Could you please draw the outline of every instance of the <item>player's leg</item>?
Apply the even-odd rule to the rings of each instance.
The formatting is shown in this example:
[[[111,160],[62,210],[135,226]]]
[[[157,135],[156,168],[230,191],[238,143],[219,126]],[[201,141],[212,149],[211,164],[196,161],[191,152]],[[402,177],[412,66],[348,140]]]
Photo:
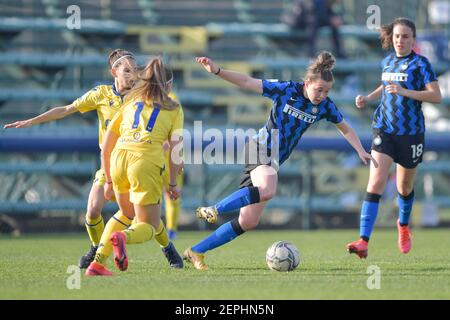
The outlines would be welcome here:
[[[115,192],[115,197],[118,203],[120,209],[108,222],[104,233],[102,234],[101,245],[98,249],[95,256],[95,260],[91,263],[86,271],[86,275],[109,275],[110,272],[105,268],[106,261],[114,248],[115,257],[115,263],[120,270],[126,270],[128,263],[125,247],[119,258],[117,258],[116,250],[114,247],[114,243],[112,240],[113,235],[126,229],[127,225],[131,224],[132,218],[123,215],[122,212],[127,212],[127,215],[134,217],[134,205],[129,200],[129,193],[122,193]]]
[[[100,239],[104,229],[104,223],[101,212],[106,202],[103,193],[104,178],[102,170],[98,170],[96,173],[94,182],[91,188],[88,199],[87,208],[85,219],[85,224],[91,243],[90,250],[80,258],[79,265],[80,268],[87,268],[94,258],[95,254],[100,242]]]
[[[210,223],[217,221],[217,216],[221,214],[236,210],[249,205],[262,202],[267,201],[274,197],[276,192],[277,178],[277,173],[275,169],[267,165],[259,165],[250,172],[252,184],[241,188],[211,207],[199,207],[196,212],[198,218],[204,219]],[[258,182],[254,182],[255,176]]]
[[[397,176],[398,203],[399,209],[399,218],[397,222],[398,236],[398,242],[399,248],[402,253],[407,253],[411,250],[412,242],[412,237],[410,229],[408,225],[414,201],[414,193],[413,186],[417,168],[408,169],[399,164],[397,164],[396,172]]]
[[[134,205],[135,209],[140,208],[142,215],[146,215],[152,219],[151,223],[153,230],[153,235],[156,241],[160,244],[162,251],[172,268],[183,268],[183,262],[181,257],[176,250],[172,242],[169,240],[166,228],[160,217],[160,212],[163,182],[162,177],[164,169],[152,164],[145,156],[141,157],[131,156],[132,160],[127,169],[128,178],[130,181],[130,200]],[[140,237],[144,237],[145,233],[140,232],[131,239],[131,243],[136,242]],[[148,234],[148,230],[144,231],[145,227],[141,225],[137,228]],[[141,223],[137,212],[136,215],[137,224]],[[136,227],[134,224],[129,228],[136,231]]]
[[[183,261],[181,257],[176,250],[175,247],[171,241],[169,234],[163,221],[160,219],[157,227],[155,227],[155,233],[154,237],[155,241],[159,244],[164,255],[168,261],[170,267],[175,268],[183,268]],[[168,170],[168,163],[166,163],[165,168],[161,169],[155,168],[154,171],[159,174],[153,182],[147,182],[149,190],[160,190],[163,185],[167,186],[169,181]],[[166,212],[166,219],[168,215],[167,207],[172,200],[165,198]],[[152,197],[157,195],[156,192]],[[179,204],[179,200],[174,200],[178,201]]]
[[[370,165],[370,174],[368,183],[366,196],[361,208],[360,221],[360,239],[354,242],[347,244],[347,250],[351,253],[355,253],[361,258],[366,258],[368,251],[368,244],[376,219],[379,205],[379,201],[386,185],[390,168],[394,160],[389,155],[372,150],[371,154],[378,163],[378,168],[375,168],[372,161]]]
[[[88,253],[81,257],[79,264],[80,268],[87,268],[94,259],[96,255],[96,251],[100,248],[101,252],[101,257],[107,258],[111,254],[112,249],[109,243],[109,238],[112,233],[117,230],[123,230],[126,226],[128,220],[119,210],[115,215],[116,219],[110,219],[105,228],[101,212],[106,202],[103,191],[106,180],[102,169],[101,169],[96,172],[94,183],[91,189],[88,202],[88,207],[86,217],[86,227],[92,243],[91,248]],[[120,221],[124,220],[125,225]],[[130,213],[131,217],[134,213]],[[105,235],[107,240],[105,243]]]
[[[204,262],[204,255],[207,251],[212,250],[233,240],[238,236],[242,234],[246,231],[254,228],[258,225],[260,218],[266,203],[265,201],[246,206],[240,208],[240,213],[239,218],[228,222],[222,225],[207,237],[192,247],[187,249],[184,253],[184,258],[194,264],[195,267],[200,270],[204,270],[208,268]],[[271,199],[276,193],[277,182],[278,178],[276,170],[271,167],[266,165],[261,165],[250,172],[251,180],[255,187],[261,190],[261,194],[264,199]]]
[[[125,244],[126,242],[126,231],[131,230],[130,232],[135,232],[133,227],[139,225],[133,225],[122,231],[117,231],[113,232],[110,239],[114,254],[114,261],[116,265],[121,271],[125,271],[128,266],[128,262]],[[135,213],[135,208],[133,204],[130,200],[130,193],[120,193],[116,191],[115,194],[119,207],[122,212],[131,212]],[[141,232],[137,232],[136,238],[141,237]]]

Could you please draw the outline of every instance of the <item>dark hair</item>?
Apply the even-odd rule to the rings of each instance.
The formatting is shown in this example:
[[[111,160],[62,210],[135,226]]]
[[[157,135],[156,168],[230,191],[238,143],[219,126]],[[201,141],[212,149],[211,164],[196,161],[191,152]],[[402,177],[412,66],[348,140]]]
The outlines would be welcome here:
[[[115,49],[115,50],[111,52],[108,58],[109,69],[110,68],[111,70],[113,66],[117,60],[125,56],[129,56],[129,58],[135,60],[133,53],[129,51],[122,49]],[[123,60],[118,62],[114,67],[118,67],[122,62],[124,59]]]
[[[329,82],[333,82],[334,80],[332,69],[334,68],[336,61],[334,57],[331,53],[326,51],[322,51],[317,57],[316,59],[309,64],[305,77],[305,80],[309,80],[314,81],[320,79]]]
[[[149,61],[145,68],[136,75],[137,82],[127,95],[133,99],[140,99],[144,101],[155,102],[159,104],[163,108],[171,110],[177,108],[179,105],[169,97],[170,86],[173,81],[173,74],[171,70],[165,66],[160,56]]]
[[[380,29],[380,38],[383,50],[384,49],[389,49],[394,46],[393,45],[393,30],[396,25],[403,25],[408,27],[412,30],[413,36],[415,39],[416,37],[416,27],[414,23],[414,22],[407,18],[400,17],[398,18],[397,18],[391,23],[387,25],[383,25]]]

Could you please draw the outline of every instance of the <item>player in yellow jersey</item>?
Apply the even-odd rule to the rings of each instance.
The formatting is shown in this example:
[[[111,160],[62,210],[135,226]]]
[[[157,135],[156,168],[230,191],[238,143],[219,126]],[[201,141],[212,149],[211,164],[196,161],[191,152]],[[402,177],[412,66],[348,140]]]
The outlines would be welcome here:
[[[121,49],[117,49],[109,54],[108,62],[111,74],[114,78],[114,85],[99,85],[92,89],[69,105],[53,108],[33,118],[15,122],[4,126],[4,128],[25,128],[34,125],[63,118],[78,111],[82,113],[95,110],[97,111],[99,123],[99,144],[102,144],[104,134],[109,123],[113,117],[123,106],[125,94],[130,90],[134,82],[136,65],[134,56],[131,52]],[[105,227],[101,212],[106,202],[103,192],[103,186],[106,182],[102,168],[96,172],[94,182],[90,190],[87,207],[85,225],[91,241],[91,247],[88,253],[82,256],[79,263],[79,268],[87,268],[89,264],[93,261],[104,229],[108,229],[111,233],[117,230],[121,230],[127,227],[132,222],[129,218],[123,215],[121,211],[117,212]],[[162,223],[162,227],[157,231],[160,231],[155,238],[162,246],[167,247],[168,243],[167,238],[167,233]],[[172,267],[182,267],[178,261],[168,261]],[[110,245],[108,250],[112,251]]]
[[[169,96],[172,85],[172,74],[164,65],[160,58],[152,59],[139,76],[139,81],[129,93],[129,98],[122,111],[115,116],[108,129],[102,147],[102,166],[104,170],[106,181],[104,188],[105,198],[110,199],[114,193],[120,208],[128,216],[136,214],[136,223],[131,226],[127,230],[114,232],[111,237],[116,266],[123,271],[128,268],[128,260],[126,250],[126,244],[142,243],[153,238],[160,223],[161,200],[163,187],[163,174],[166,169],[163,148],[164,141],[169,141],[169,159],[170,173],[167,191],[173,201],[180,196],[180,191],[177,185],[177,178],[182,166],[181,154],[182,146],[183,111],[179,104],[172,100]],[[94,260],[87,270],[86,274],[95,275],[112,275],[103,265]],[[172,244],[173,253],[178,254]]]

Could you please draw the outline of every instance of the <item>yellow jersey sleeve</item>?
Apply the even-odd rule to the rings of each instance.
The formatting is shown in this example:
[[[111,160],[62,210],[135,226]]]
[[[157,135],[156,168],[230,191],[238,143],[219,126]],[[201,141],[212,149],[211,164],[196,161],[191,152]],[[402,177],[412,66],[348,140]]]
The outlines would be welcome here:
[[[102,90],[98,87],[94,87],[94,88],[87,92],[81,97],[75,100],[72,104],[79,112],[83,113],[94,110],[97,110],[100,101],[103,97],[103,95]]]

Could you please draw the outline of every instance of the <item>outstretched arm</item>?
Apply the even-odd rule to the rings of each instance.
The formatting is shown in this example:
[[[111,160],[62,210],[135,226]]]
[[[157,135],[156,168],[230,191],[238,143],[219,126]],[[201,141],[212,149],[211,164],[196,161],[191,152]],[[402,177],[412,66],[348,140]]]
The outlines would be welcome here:
[[[22,128],[29,127],[41,123],[55,120],[63,118],[69,115],[78,111],[72,104],[64,106],[56,107],[51,109],[33,118],[28,119],[14,122],[15,123],[6,124],[3,129],[14,128]]]
[[[358,136],[352,127],[350,127],[344,120],[335,126],[337,127],[337,128],[347,141],[351,144],[353,148],[357,151],[358,155],[364,164],[367,165],[370,160],[372,161],[376,169],[378,167],[378,163],[377,162],[370,154],[365,151]]]
[[[218,66],[214,63],[212,59],[205,57],[195,57],[196,61],[203,66],[205,70],[216,75],[229,82],[234,84],[239,87],[243,89],[250,90],[261,94],[263,92],[262,85],[262,80],[253,78],[248,75],[237,72],[232,71],[223,69]]]

